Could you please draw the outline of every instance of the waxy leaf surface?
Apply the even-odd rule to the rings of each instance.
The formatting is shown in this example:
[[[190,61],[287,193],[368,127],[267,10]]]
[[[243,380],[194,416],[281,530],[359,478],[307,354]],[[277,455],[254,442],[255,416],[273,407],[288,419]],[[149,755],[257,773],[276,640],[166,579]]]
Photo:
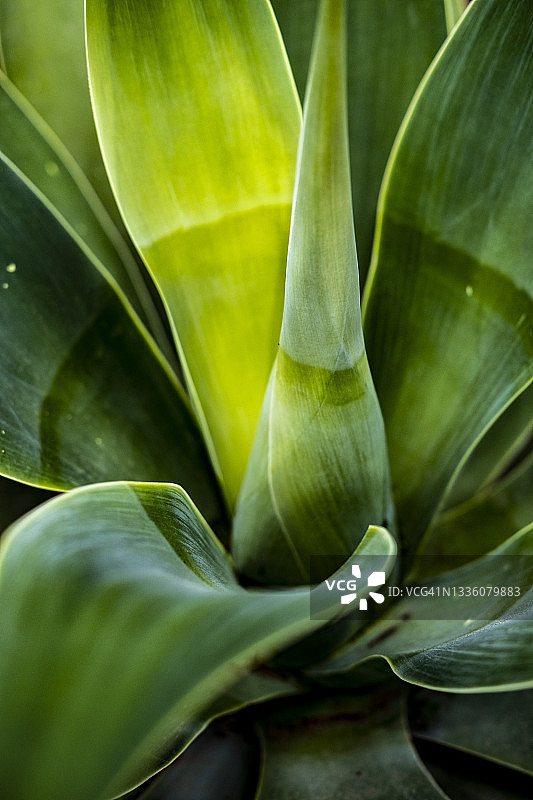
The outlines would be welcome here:
[[[172,480],[183,484],[210,519],[220,514],[217,490],[198,429],[180,385],[116,287],[108,279],[27,182],[5,161],[0,161],[0,327],[4,335],[0,355],[0,474],[39,486],[60,490],[105,479]]]
[[[237,584],[227,555],[181,488],[165,484],[110,483],[81,488],[51,501],[16,524],[4,540],[0,563],[0,598],[2,609],[0,660],[0,782],[9,800],[64,800],[94,800],[127,788],[161,765],[161,753],[172,753],[172,744],[205,707],[241,678],[244,670],[271,656],[273,652],[325,624],[310,618],[309,587],[280,591],[247,591]],[[358,552],[382,554],[384,567],[388,563],[391,537],[379,528],[369,532]],[[340,611],[338,600],[328,600],[332,618]],[[348,564],[335,577],[350,575]]]
[[[267,0],[255,0],[242,4],[202,0],[156,4],[143,0],[87,0],[88,53],[95,114],[106,163],[118,202],[129,230],[162,293],[173,324],[191,394],[230,504],[234,503],[246,464],[279,339],[290,215],[300,117],[299,103],[279,35]]]
[[[408,551],[414,551],[457,467],[487,428],[533,377],[533,225],[533,114],[531,37],[533,33],[533,5],[527,0],[512,0],[505,5],[493,0],[474,0],[428,75],[407,118],[387,174],[379,215],[377,245],[371,278],[366,287],[363,317],[366,343],[387,430],[393,485],[403,543]]]
[[[366,356],[361,327],[357,263],[350,193],[345,85],[345,3],[325,2],[319,23],[304,114],[292,219],[285,300],[280,346],[263,406],[256,440],[239,499],[234,525],[233,552],[238,568],[258,581],[284,584],[309,582],[309,557],[334,553],[349,555],[370,524],[394,525],[383,423]]]

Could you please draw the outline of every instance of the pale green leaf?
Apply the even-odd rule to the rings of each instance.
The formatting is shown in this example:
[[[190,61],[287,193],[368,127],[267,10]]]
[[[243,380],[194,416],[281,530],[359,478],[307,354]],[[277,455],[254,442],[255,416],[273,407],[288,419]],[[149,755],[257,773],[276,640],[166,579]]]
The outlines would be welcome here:
[[[135,308],[151,326],[161,343],[165,341],[162,326],[136,262],[80,168],[51,130],[5,75],[0,72],[0,114],[2,121],[0,129],[0,151],[22,171],[63,217],[117,281]]]
[[[282,584],[309,582],[309,556],[336,553],[348,556],[370,524],[393,525],[394,514],[390,493],[388,464],[383,423],[367,362],[361,327],[357,265],[350,192],[345,86],[345,3],[325,1],[319,21],[304,114],[289,249],[285,303],[279,349],[263,407],[256,440],[236,510],[232,549],[239,570],[259,581]]]
[[[412,733],[419,738],[471,753],[518,770],[533,774],[533,719],[532,714],[533,690],[498,693],[463,695],[417,690],[410,700],[410,722]]]
[[[378,194],[388,156],[404,114],[423,75],[446,36],[443,0],[354,0],[348,4],[348,102],[353,202],[361,284],[365,279],[370,261]],[[303,99],[308,71],[313,30],[319,0],[273,0],[273,5],[284,39],[297,86]]]
[[[199,0],[154,5],[146,0],[87,0],[88,53],[95,114],[109,174],[126,223],[160,289],[171,316],[191,393],[221,475],[230,505],[234,503],[249,454],[280,332],[290,212],[300,118],[299,104],[279,35],[266,0],[252,0],[244,4]]]
[[[264,716],[257,725],[263,739],[264,763],[257,799],[326,800],[373,800],[386,797],[390,800],[411,800],[415,798],[434,800],[447,797],[437,786],[419,759],[408,736],[401,694],[397,689],[356,696],[340,695],[327,699],[291,701]]]
[[[425,583],[426,591],[434,590],[424,601],[424,613],[421,612],[421,596],[408,596],[405,588],[403,597],[385,612],[382,618],[368,627],[361,636],[313,671],[316,677],[356,670],[357,664],[373,656],[383,656],[396,674],[405,680],[426,687],[458,692],[480,692],[533,687],[533,660],[531,656],[533,645],[533,524],[490,554]],[[480,598],[467,595],[466,587],[475,588],[485,587],[485,596],[480,603]],[[495,588],[505,587],[505,594],[493,592]],[[450,590],[450,596],[444,600],[444,589]],[[507,592],[508,587],[514,591],[511,597]],[[515,596],[515,587],[519,587],[519,594]]]
[[[171,480],[182,483],[209,518],[220,516],[218,494],[199,432],[181,388],[119,290],[104,276],[90,255],[70,236],[48,206],[4,159],[0,163],[0,327],[4,335],[0,355],[0,474],[46,488],[63,489],[104,479]]]
[[[375,259],[364,302],[364,328],[369,357],[387,429],[393,485],[401,532],[408,551],[414,551],[456,469],[493,421],[532,379],[533,373],[533,225],[533,115],[531,39],[533,31],[533,5],[527,0],[511,0],[503,5],[496,0],[474,0],[425,80],[404,125],[389,166],[381,202]]]
[[[271,656],[273,652],[325,624],[309,616],[309,587],[282,591],[247,591],[237,584],[227,555],[181,488],[165,484],[110,483],[80,488],[51,501],[16,524],[4,540],[0,565],[0,601],[3,608],[0,655],[0,705],[2,709],[0,776],[1,789],[10,800],[95,800],[131,785],[160,766],[163,753],[175,755],[173,745],[213,700],[241,678],[244,670]],[[390,538],[383,530],[370,531],[358,552],[388,552]],[[327,599],[323,610],[339,614],[338,602]],[[351,575],[348,564],[335,577]]]

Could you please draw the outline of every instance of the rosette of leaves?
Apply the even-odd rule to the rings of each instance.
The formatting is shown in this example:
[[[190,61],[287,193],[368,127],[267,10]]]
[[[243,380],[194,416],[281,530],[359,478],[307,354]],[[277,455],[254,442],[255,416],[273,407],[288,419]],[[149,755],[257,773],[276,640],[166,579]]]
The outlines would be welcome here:
[[[93,178],[99,174],[84,76],[81,3],[47,2],[43,20],[28,3],[5,1],[0,16],[3,47],[0,86],[0,317],[2,328],[0,399],[2,522],[56,494],[9,527],[1,541],[0,784],[8,800],[91,800],[117,797],[305,799],[526,798],[532,795],[533,574],[532,479],[533,275],[533,5],[527,0],[448,0],[335,0],[288,2],[213,0],[86,0],[86,39],[94,121],[113,193],[145,274],[79,167],[55,134],[63,135]],[[321,595],[320,614],[309,613],[323,580],[348,578],[353,561],[369,555],[399,588],[423,581],[430,614],[418,619],[416,595],[407,592],[355,620],[333,595]],[[438,600],[445,588],[500,586],[510,558],[521,593],[493,595],[489,613],[472,615],[472,597],[458,597],[452,619],[443,619]],[[312,557],[337,558],[337,572],[311,575]],[[181,385],[167,331],[179,356]],[[162,301],[154,306],[151,279]]]

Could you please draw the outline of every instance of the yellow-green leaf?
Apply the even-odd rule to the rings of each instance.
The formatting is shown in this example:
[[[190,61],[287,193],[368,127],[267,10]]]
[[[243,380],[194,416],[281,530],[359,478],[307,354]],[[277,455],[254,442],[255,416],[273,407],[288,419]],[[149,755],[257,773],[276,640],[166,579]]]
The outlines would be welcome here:
[[[109,174],[124,218],[164,297],[184,361],[186,377],[214,459],[219,468],[230,504],[234,503],[244,471],[279,338],[290,211],[300,119],[299,104],[278,31],[266,0],[252,0],[244,4],[199,0],[156,4],[143,0],[87,0],[88,53],[95,114]]]

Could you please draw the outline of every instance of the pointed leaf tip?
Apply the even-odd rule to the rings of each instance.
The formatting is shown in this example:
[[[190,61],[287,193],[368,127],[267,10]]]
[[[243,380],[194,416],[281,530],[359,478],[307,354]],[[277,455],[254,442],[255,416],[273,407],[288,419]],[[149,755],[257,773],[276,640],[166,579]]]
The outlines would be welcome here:
[[[346,102],[346,2],[324,2],[321,6],[306,99],[299,153],[288,259],[286,295],[280,345],[264,404],[255,443],[237,506],[232,552],[240,569],[257,580],[273,583],[308,583],[310,556],[331,553],[349,554],[372,522],[394,527],[394,513],[390,492],[387,455],[383,423],[364,349],[361,325],[356,251],[351,204]]]

